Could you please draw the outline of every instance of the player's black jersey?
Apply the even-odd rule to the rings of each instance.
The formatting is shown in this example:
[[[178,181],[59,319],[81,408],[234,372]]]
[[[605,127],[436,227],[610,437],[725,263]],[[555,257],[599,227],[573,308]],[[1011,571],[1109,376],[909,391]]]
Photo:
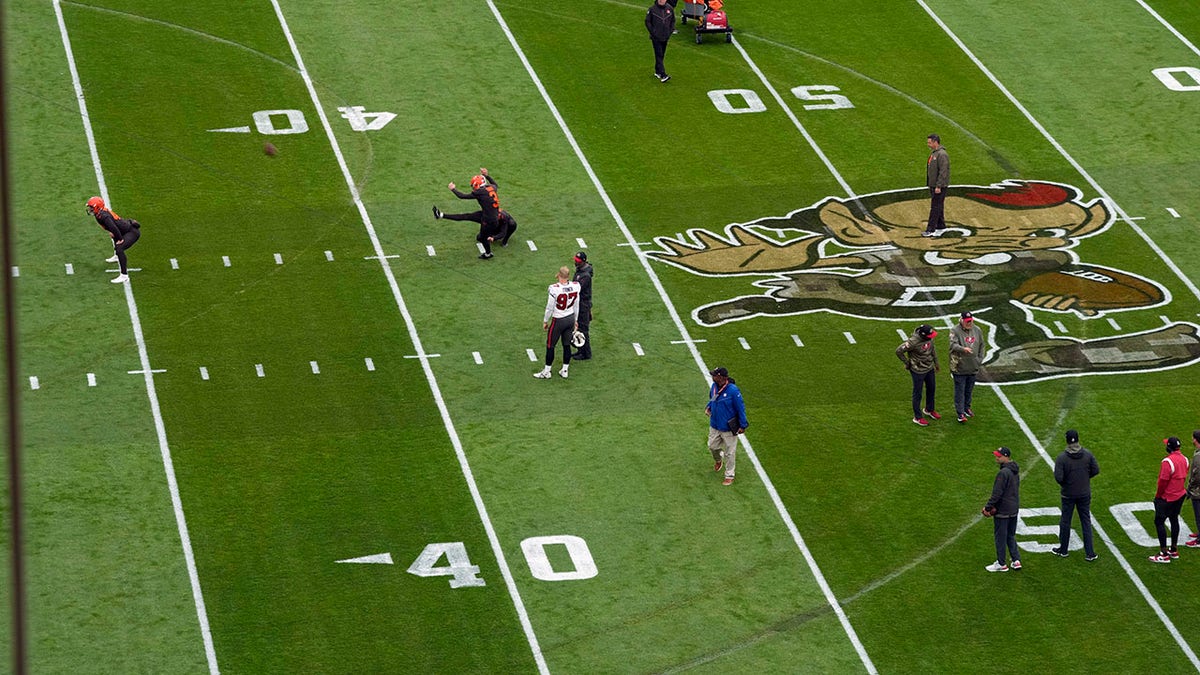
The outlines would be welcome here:
[[[463,193],[456,189],[452,192],[460,199],[477,199],[485,221],[495,223],[499,220],[500,206],[498,195],[496,190],[497,184],[489,175],[483,186],[468,193]]]
[[[111,234],[114,240],[118,240],[123,239],[126,234],[139,227],[137,221],[115,217],[111,211],[105,210],[99,210],[93,215],[100,226]]]

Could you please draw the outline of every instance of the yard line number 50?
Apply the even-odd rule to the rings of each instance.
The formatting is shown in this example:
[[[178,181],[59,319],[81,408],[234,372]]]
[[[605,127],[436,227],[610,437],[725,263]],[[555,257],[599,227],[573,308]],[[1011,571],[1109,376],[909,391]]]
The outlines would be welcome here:
[[[597,576],[598,571],[585,540],[575,535],[552,535],[527,538],[520,543],[533,578],[544,581],[564,581],[588,579]],[[464,542],[429,543],[408,569],[408,573],[421,577],[450,576],[450,588],[485,586],[485,580],[479,576],[480,567],[471,563]],[[555,570],[546,551],[546,547],[551,545],[563,545],[570,559],[573,569],[567,570]],[[447,564],[441,565],[436,564],[444,557]]]

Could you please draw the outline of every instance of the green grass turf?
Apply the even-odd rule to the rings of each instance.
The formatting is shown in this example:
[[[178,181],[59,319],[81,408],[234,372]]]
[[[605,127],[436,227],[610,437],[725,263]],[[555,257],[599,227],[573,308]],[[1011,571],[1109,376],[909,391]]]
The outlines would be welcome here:
[[[533,670],[534,662],[419,362],[368,239],[270,6],[210,1],[176,6],[133,1],[64,5],[115,209],[146,224],[132,252],[135,288],[168,433],[221,668],[228,672],[342,671],[505,672]],[[497,534],[552,672],[858,672],[862,665],[744,453],[734,488],[721,488],[704,449],[704,380],[656,292],[488,8],[417,2],[405,7],[322,2],[282,5],[415,322]],[[986,575],[992,532],[976,515],[996,471],[988,449],[1006,443],[1024,469],[1023,506],[1057,505],[1051,473],[992,391],[980,387],[972,423],[953,426],[947,373],[939,380],[942,423],[920,430],[908,420],[908,382],[890,352],[914,322],[875,321],[822,313],[697,327],[690,311],[718,299],[757,292],[748,278],[706,279],[651,261],[707,364],[726,364],[746,392],[755,450],[874,663],[882,671],[970,672],[997,667],[1010,672],[1136,672],[1161,659],[1185,669],[1187,662],[1105,546],[1096,565],[1027,552],[1021,574]],[[80,211],[95,187],[52,10],[41,2],[7,5],[15,119],[23,375],[38,374],[44,388],[25,394],[33,662],[39,671],[193,672],[206,666],[142,379],[122,295],[102,274],[103,237]],[[497,5],[636,241],[787,213],[844,192],[732,44],[692,44],[686,27],[668,49],[669,85],[652,81],[640,2],[593,2],[582,8],[513,1]],[[739,41],[857,194],[920,185],[926,133],[940,130],[953,156],[955,183],[986,184],[1010,178],[1061,181],[1097,193],[915,3],[819,2],[793,7],[729,6]],[[1186,59],[1181,46],[1136,5],[932,3],[933,7],[1123,207],[1180,264],[1191,254],[1190,97],[1164,89],[1148,72]],[[1107,507],[1151,498],[1160,437],[1189,429],[1187,369],[1153,374],[1087,377],[1007,387],[1003,391],[1052,457],[1071,425],[1100,456],[1095,515],[1185,637],[1196,632],[1178,583],[1195,561],[1152,568]],[[574,364],[570,380],[534,381],[545,286],[578,245],[582,236],[596,265],[595,362]],[[1118,315],[1128,333],[1195,316],[1200,302],[1127,224],[1079,244],[1081,259],[1140,273],[1170,289],[1171,305]],[[431,220],[428,207],[470,210],[445,192],[446,181],[464,183],[480,164],[490,167],[522,229],[492,262],[476,261],[472,225]],[[519,545],[527,537],[565,534],[584,538],[600,573],[592,580],[535,581]],[[462,542],[487,586],[461,589],[403,572],[429,542]],[[207,134],[204,129],[250,124],[253,110],[300,109],[310,131],[272,138],[281,154],[265,158],[260,134]],[[805,112],[790,88],[833,83],[856,108]],[[705,95],[711,89],[753,89],[767,112],[722,116]],[[399,114],[383,131],[352,132],[335,109],[349,104]],[[1039,312],[1081,338],[1112,334],[1101,322]],[[333,560],[387,551],[396,566],[334,566]],[[1090,636],[1087,653],[1061,649],[1065,632]],[[556,570],[571,566],[560,547],[548,548]],[[1187,31],[1186,9],[1166,5]]]

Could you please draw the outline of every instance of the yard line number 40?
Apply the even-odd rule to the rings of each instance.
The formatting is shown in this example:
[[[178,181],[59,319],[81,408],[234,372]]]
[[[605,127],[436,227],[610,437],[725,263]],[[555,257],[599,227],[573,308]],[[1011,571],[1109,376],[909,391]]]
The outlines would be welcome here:
[[[533,578],[544,581],[564,581],[588,579],[597,576],[598,570],[584,539],[573,535],[552,535],[527,538],[520,543]],[[429,543],[408,569],[408,573],[421,577],[450,576],[450,588],[485,586],[485,580],[479,576],[480,567],[471,563],[464,542]],[[546,551],[546,547],[551,545],[563,545],[570,559],[573,569],[567,570],[555,570]],[[446,565],[437,565],[444,556]]]

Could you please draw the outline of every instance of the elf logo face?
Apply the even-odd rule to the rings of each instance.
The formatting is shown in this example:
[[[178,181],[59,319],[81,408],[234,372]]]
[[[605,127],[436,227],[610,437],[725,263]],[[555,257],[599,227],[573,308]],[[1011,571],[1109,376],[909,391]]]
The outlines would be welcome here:
[[[727,225],[722,232],[695,227],[684,234],[654,238],[660,249],[646,252],[649,257],[696,275],[731,278],[733,296],[696,307],[691,315],[699,325],[714,326],[737,320],[826,312],[871,319],[939,320],[971,307],[989,336],[981,380],[1022,381],[1092,372],[1130,372],[1173,367],[1200,359],[1200,325],[1177,323],[1139,334],[1126,334],[1108,324],[1095,324],[1088,333],[1110,335],[1084,342],[1048,327],[1065,316],[1081,319],[1099,318],[1113,312],[1149,309],[1170,303],[1170,291],[1150,278],[1100,265],[1082,262],[1074,250],[1081,240],[1101,234],[1113,224],[1113,215],[1101,198],[1085,201],[1079,188],[1052,182],[1010,181],[988,186],[952,186],[946,189],[946,230],[939,237],[923,237],[929,213],[929,193],[925,188],[880,192],[852,199],[829,197],[783,216]],[[744,295],[748,285],[761,290]]]

